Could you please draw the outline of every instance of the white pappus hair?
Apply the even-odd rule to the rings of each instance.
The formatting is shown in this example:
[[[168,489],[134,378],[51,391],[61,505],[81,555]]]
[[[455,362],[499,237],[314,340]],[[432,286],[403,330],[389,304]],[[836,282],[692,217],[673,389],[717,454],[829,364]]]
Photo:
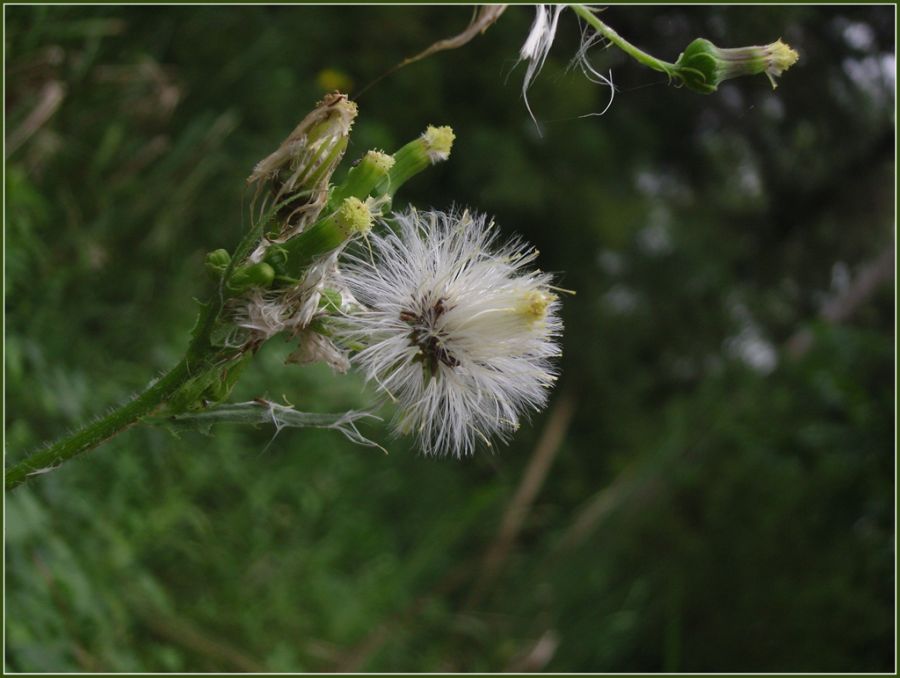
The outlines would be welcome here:
[[[519,239],[501,245],[492,222],[467,212],[444,213],[410,211],[393,216],[390,229],[368,235],[372,251],[347,255],[341,270],[343,281],[361,307],[346,317],[338,331],[342,343],[358,351],[353,360],[386,397],[396,402],[395,431],[414,434],[424,454],[465,456],[473,453],[479,441],[490,447],[492,438],[506,440],[518,427],[521,415],[543,407],[556,376],[552,361],[561,351],[557,340],[562,330],[558,298],[551,290],[551,275],[528,268],[538,253]]]
[[[559,17],[567,5],[535,5],[536,14],[528,35],[519,53],[519,61],[528,62],[522,86],[522,95],[529,115],[536,126],[539,134],[541,130],[527,97],[528,90],[542,70],[556,37]],[[608,43],[596,30],[584,24],[579,17],[582,28],[581,41],[577,52],[569,67],[578,67],[591,82],[608,87],[610,91],[609,99],[602,111],[585,114],[578,117],[603,116],[612,104],[616,90],[610,71],[605,75],[597,70],[591,63],[588,54],[589,50],[597,44],[607,47]],[[585,6],[589,11],[596,11],[590,6]]]
[[[548,5],[536,5],[536,16],[525,42],[520,50],[520,60],[528,62],[522,88],[522,95],[529,114],[533,121],[538,124],[527,99],[527,92],[532,82],[541,71],[554,41],[560,14],[565,9],[565,5],[557,5],[551,9]]]

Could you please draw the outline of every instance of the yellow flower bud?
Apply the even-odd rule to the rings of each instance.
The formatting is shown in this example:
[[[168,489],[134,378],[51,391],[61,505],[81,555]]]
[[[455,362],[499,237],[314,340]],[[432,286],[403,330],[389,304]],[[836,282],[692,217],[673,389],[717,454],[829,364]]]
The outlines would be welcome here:
[[[373,222],[373,216],[367,204],[361,200],[355,197],[350,197],[345,199],[334,215],[334,223],[343,233],[345,239],[350,237],[356,233],[366,234],[371,230]]]
[[[455,139],[455,135],[451,127],[447,126],[435,127],[429,125],[421,137],[425,144],[425,149],[428,156],[432,163],[445,160],[449,157],[452,146]]]

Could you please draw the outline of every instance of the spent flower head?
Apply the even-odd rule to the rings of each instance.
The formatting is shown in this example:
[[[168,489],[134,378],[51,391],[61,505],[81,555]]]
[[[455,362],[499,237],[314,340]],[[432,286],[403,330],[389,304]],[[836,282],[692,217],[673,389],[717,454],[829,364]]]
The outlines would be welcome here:
[[[275,151],[257,163],[247,182],[256,185],[259,192],[264,195],[260,210],[260,217],[271,204],[280,205],[281,232],[284,240],[301,231],[316,219],[325,205],[330,178],[347,149],[349,134],[358,112],[357,105],[338,91],[327,95],[296,127]]]
[[[479,441],[489,445],[492,438],[506,439],[518,426],[523,413],[541,408],[556,377],[551,360],[561,353],[557,340],[562,330],[557,296],[552,292],[552,276],[529,268],[538,252],[517,239],[501,245],[492,223],[470,213],[419,212],[413,210],[393,216],[394,230],[368,235],[371,248],[345,257],[341,278],[361,307],[339,323],[337,332],[343,344],[359,351],[353,359],[386,397],[397,402],[396,431],[415,434],[425,454],[471,455]]]

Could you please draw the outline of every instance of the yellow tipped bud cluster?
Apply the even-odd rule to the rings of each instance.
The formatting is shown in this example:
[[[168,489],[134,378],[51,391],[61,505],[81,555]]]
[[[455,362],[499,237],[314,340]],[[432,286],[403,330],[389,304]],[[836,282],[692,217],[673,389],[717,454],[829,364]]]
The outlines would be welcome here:
[[[732,78],[763,73],[769,78],[773,88],[778,87],[775,79],[794,64],[799,58],[798,53],[780,40],[764,46],[752,46],[737,48],[719,48],[707,39],[698,38],[687,47],[674,65],[674,75],[688,88],[701,93],[711,93],[716,91],[720,83]]]
[[[774,88],[777,87],[773,77],[781,76],[783,72],[789,68],[799,60],[799,53],[780,39],[777,41],[767,46],[768,56],[768,65],[765,71],[771,82]]]
[[[375,218],[367,201],[352,196],[343,199],[334,211],[305,231],[280,246],[286,256],[282,268],[285,275],[298,278],[303,272],[316,258],[330,253],[343,246],[356,234],[366,235],[371,229]]]
[[[337,206],[347,198],[352,197],[364,200],[381,184],[387,181],[388,176],[396,162],[394,157],[381,151],[375,150],[370,150],[351,168],[345,181],[334,189],[331,199],[332,206]]]
[[[395,163],[395,160],[393,156],[378,150],[370,150],[365,155],[362,162],[369,162],[383,174],[387,174],[393,167]]]
[[[333,254],[355,237],[369,233],[376,219],[389,208],[394,194],[408,179],[449,157],[455,135],[449,126],[428,126],[424,132],[392,155],[379,150],[370,150],[353,164],[341,184],[331,185],[331,176],[346,150],[350,131],[357,114],[357,105],[342,94],[334,93],[327,96],[296,128],[274,153],[258,163],[248,181],[258,185],[265,206],[280,224],[279,230],[265,234],[270,242],[260,245],[248,260],[256,263],[236,269],[242,284],[295,286],[308,275],[311,264],[321,257]],[[213,275],[221,276],[229,264],[219,253],[214,253],[206,264]]]
[[[400,148],[393,156],[395,163],[392,167],[386,180],[379,185],[373,193],[373,197],[392,196],[407,180],[431,166],[449,158],[455,136],[451,127],[447,126],[436,127],[429,125],[419,137]]]
[[[447,126],[436,127],[432,126],[428,126],[421,137],[424,142],[427,155],[432,164],[448,159],[453,143],[455,139],[455,135],[451,127]]]
[[[334,222],[337,227],[343,233],[344,238],[348,238],[357,233],[365,234],[371,230],[373,222],[373,216],[367,204],[363,201],[355,197],[350,197],[345,199],[336,212],[334,216]]]

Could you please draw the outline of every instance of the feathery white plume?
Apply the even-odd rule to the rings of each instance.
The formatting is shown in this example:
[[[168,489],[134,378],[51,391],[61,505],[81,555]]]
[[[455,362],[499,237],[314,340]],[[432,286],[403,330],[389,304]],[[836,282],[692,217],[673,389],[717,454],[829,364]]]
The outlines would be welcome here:
[[[606,76],[596,70],[590,62],[588,55],[589,50],[598,44],[605,49],[611,44],[600,33],[586,25],[582,24],[582,36],[578,51],[572,61],[571,66],[578,66],[588,80],[597,84],[609,87],[610,95],[607,104],[601,112],[589,113],[578,117],[602,116],[608,111],[612,104],[615,96],[615,86],[613,82],[611,69]]]
[[[409,212],[394,215],[395,231],[368,235],[372,250],[346,256],[341,271],[343,282],[362,307],[340,323],[337,332],[343,344],[359,351],[353,359],[386,397],[397,402],[396,431],[415,434],[425,454],[465,456],[473,452],[479,439],[489,446],[492,437],[505,440],[518,426],[522,413],[541,408],[556,377],[550,361],[561,353],[557,340],[562,330],[558,298],[551,290],[551,275],[527,269],[538,253],[518,239],[501,245],[491,222],[471,213]]]
[[[528,113],[537,127],[540,135],[540,129],[527,97],[527,91],[542,69],[556,36],[559,17],[566,5],[536,5],[536,16],[526,40],[520,51],[520,61],[527,61],[528,65],[523,82],[522,93]],[[604,46],[608,46],[608,42],[595,30],[583,25],[580,45],[571,65],[577,65],[585,76],[592,82],[609,87],[610,91],[610,98],[603,110],[598,113],[590,113],[578,117],[587,117],[605,114],[612,104],[615,93],[611,70],[607,76],[596,70],[589,61],[587,54],[590,49],[599,43]]]
[[[540,130],[527,98],[527,91],[533,81],[542,69],[555,38],[559,17],[565,5],[556,5],[552,9],[547,5],[536,5],[536,16],[527,38],[520,51],[520,59],[528,62],[526,73],[523,82],[522,93],[525,104],[530,116],[540,132]]]

